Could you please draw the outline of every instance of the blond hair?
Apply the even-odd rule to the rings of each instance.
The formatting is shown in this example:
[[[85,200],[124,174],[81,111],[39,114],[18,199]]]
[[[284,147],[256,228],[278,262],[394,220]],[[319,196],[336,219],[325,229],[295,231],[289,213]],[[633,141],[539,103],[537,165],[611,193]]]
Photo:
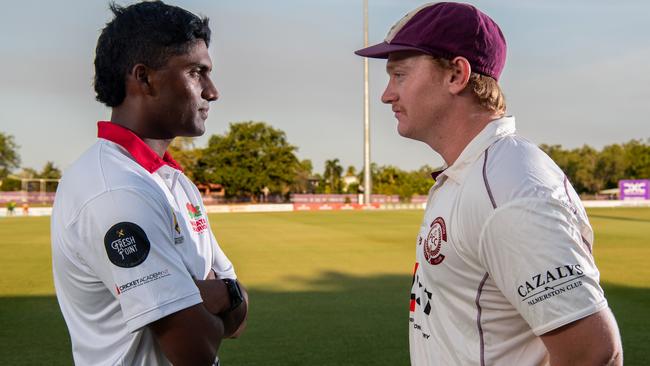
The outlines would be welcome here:
[[[494,78],[484,75],[472,72],[469,79],[468,86],[476,97],[480,105],[493,112],[500,115],[504,115],[506,110],[506,105],[505,96],[497,82]],[[447,59],[431,57],[436,65],[444,69],[452,69],[451,61]]]

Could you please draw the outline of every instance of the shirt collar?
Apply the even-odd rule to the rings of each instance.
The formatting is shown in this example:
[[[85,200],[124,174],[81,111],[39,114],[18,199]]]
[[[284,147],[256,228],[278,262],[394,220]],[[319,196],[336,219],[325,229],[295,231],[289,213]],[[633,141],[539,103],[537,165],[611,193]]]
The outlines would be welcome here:
[[[139,137],[135,133],[128,129],[115,123],[104,121],[98,121],[98,137],[115,143],[121,146],[128,151],[137,162],[150,173],[152,174],[164,165],[167,165],[182,172],[181,167],[171,156],[167,150],[162,158],[156,153]]]
[[[515,120],[514,116],[506,116],[488,123],[482,131],[467,145],[453,164],[439,173],[444,175],[455,181],[456,183],[460,183],[465,175],[468,167],[491,145],[498,140],[505,136],[515,134]]]

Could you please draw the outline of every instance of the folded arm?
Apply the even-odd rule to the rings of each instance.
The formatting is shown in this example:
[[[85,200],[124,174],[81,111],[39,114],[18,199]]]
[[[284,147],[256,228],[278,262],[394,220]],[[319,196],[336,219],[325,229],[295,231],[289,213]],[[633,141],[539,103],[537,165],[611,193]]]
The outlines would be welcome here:
[[[239,283],[239,287],[244,298],[241,304],[233,310],[229,311],[231,304],[231,299],[225,284],[222,280],[218,279],[213,270],[205,280],[194,280],[200,291],[204,306],[210,313],[220,318],[224,325],[225,338],[236,338],[242,333],[246,326],[246,321],[248,310],[248,295],[244,286]]]
[[[623,353],[619,331],[614,317],[609,309],[604,309],[596,313],[566,325],[560,328],[542,335],[541,338],[550,354],[550,364],[555,366],[573,365],[571,366],[590,365],[623,366]]]
[[[193,365],[213,365],[221,342],[224,337],[224,325],[221,319],[210,314],[202,304],[197,304],[157,320],[149,325],[153,332],[164,353],[171,363],[176,366]]]

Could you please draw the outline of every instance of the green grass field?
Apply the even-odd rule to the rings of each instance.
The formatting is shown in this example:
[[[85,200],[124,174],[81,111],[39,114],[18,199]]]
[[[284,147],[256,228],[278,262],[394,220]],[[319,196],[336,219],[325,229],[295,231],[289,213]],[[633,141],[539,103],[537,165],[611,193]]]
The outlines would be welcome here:
[[[269,213],[261,214],[222,214],[209,216],[219,242],[236,266],[240,278],[249,289],[251,304],[248,331],[239,339],[225,341],[220,352],[224,365],[408,365],[407,309],[414,253],[414,240],[422,215],[422,211],[386,211],[380,212]],[[0,365],[68,365],[72,363],[69,338],[54,295],[51,273],[48,217],[36,218],[0,218]],[[643,365],[648,363],[647,345],[650,341],[650,264],[650,209],[619,209],[588,210],[596,233],[595,257],[601,271],[601,280],[622,332],[626,365]]]

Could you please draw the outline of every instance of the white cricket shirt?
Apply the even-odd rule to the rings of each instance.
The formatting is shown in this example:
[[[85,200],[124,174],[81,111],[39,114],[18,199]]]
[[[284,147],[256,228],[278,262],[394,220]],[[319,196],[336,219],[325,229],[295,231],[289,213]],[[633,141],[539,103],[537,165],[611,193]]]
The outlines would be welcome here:
[[[202,302],[193,278],[204,279],[212,268],[220,278],[236,278],[232,264],[221,250],[212,234],[199,191],[167,153],[162,159],[130,130],[109,122],[98,122],[99,140],[80,157],[65,173],[58,187],[53,210],[51,226],[53,273],[58,301],[70,333],[75,365],[169,365],[168,361],[160,349],[147,325],[170,314]]]
[[[431,188],[423,221],[416,242],[416,261],[411,292],[409,340],[412,365],[548,365],[548,353],[539,336],[564,325],[592,314],[606,307],[607,303],[599,283],[599,274],[591,253],[593,233],[580,200],[564,174],[551,159],[535,145],[515,135],[515,117],[505,117],[490,123],[472,140],[453,164],[438,175],[435,185]]]

